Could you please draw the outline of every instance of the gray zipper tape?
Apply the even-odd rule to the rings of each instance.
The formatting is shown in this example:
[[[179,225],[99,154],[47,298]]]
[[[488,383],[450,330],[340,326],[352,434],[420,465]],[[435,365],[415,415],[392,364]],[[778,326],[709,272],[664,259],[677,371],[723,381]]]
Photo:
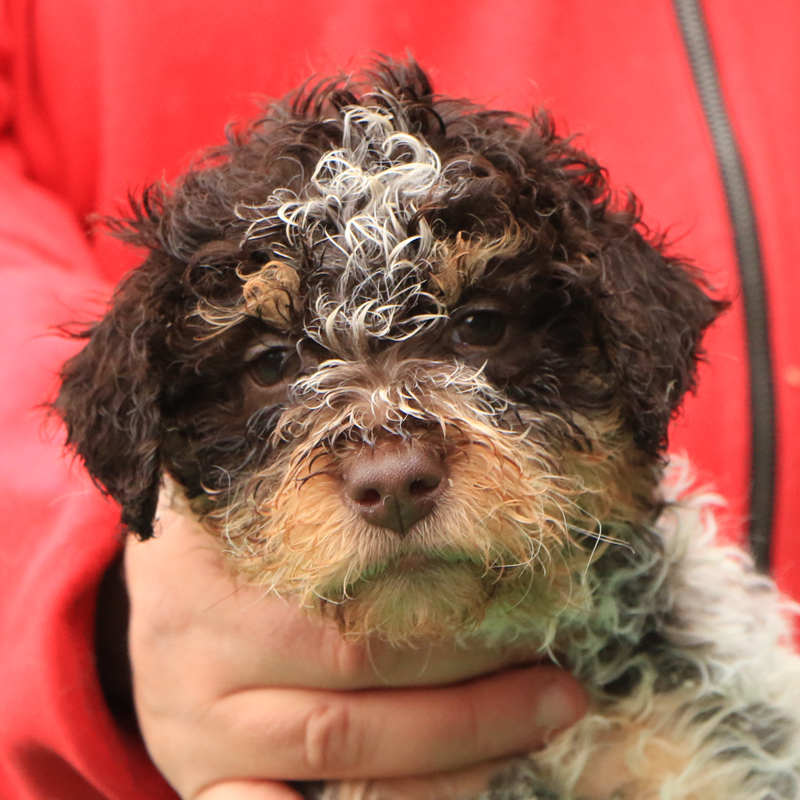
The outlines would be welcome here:
[[[774,392],[767,303],[760,243],[753,205],[741,154],[723,98],[716,64],[700,0],[673,0],[695,82],[711,135],[724,188],[733,234],[745,309],[750,377],[751,449],[749,543],[757,566],[765,572],[770,568],[772,527],[774,510],[776,445]]]

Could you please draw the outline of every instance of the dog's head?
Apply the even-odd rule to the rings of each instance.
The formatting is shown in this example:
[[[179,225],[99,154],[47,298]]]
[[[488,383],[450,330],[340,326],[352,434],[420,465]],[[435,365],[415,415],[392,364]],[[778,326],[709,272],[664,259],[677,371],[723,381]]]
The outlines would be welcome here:
[[[363,84],[326,82],[274,107],[171,188],[150,188],[118,233],[149,251],[145,262],[120,285],[107,316],[86,332],[87,346],[65,365],[57,409],[67,422],[69,440],[97,481],[121,504],[124,523],[143,539],[151,535],[159,487],[168,475],[206,525],[228,543],[242,570],[279,591],[299,595],[308,606],[335,607],[344,630],[378,631],[395,640],[464,628],[481,619],[489,606],[561,607],[601,539],[652,520],[660,504],[656,489],[669,420],[693,382],[700,337],[722,307],[700,288],[697,274],[643,235],[633,200],[618,208],[595,161],[555,134],[547,116],[528,119],[433,95],[426,76],[414,65],[383,64]]]

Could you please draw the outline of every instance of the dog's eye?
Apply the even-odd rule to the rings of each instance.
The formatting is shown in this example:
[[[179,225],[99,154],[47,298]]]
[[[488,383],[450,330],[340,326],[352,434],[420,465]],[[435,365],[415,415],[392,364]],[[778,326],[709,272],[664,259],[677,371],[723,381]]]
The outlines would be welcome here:
[[[453,330],[452,338],[455,344],[479,347],[488,347],[499,343],[505,335],[508,322],[507,317],[504,313],[493,310],[479,310],[467,314],[456,323]]]
[[[284,379],[284,366],[287,354],[287,348],[275,347],[265,351],[249,362],[247,366],[249,374],[257,385],[268,387],[277,385]]]

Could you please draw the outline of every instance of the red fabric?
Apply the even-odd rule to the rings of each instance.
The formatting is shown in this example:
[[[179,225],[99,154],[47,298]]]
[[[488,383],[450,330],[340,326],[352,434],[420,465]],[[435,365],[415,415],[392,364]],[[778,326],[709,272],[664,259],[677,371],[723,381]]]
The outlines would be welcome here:
[[[226,122],[251,116],[258,96],[279,96],[310,74],[359,65],[373,51],[402,56],[409,50],[432,74],[438,90],[528,112],[533,101],[551,107],[564,132],[584,133],[583,144],[606,165],[616,186],[636,188],[651,226],[669,229],[678,249],[704,267],[723,292],[736,299],[733,309],[708,336],[709,365],[702,371],[700,391],[674,429],[673,447],[686,450],[701,473],[731,499],[731,531],[739,530],[745,515],[749,456],[746,353],[731,235],[710,141],[670,1],[512,0],[358,2],[238,0],[69,0],[0,0],[0,315],[0,432],[4,444],[0,573],[0,795],[11,800],[75,799],[156,800],[175,796],[147,760],[142,745],[116,730],[99,694],[92,655],[93,607],[100,576],[119,545],[115,509],[103,501],[79,470],[61,457],[58,436],[46,438],[36,406],[53,392],[54,373],[73,345],[45,332],[53,324],[88,317],[135,258],[111,241],[88,233],[87,214],[115,212],[130,188],[179,172],[199,149],[219,141]],[[799,553],[791,522],[800,516],[800,499],[791,486],[800,469],[800,342],[794,301],[800,294],[800,272],[793,257],[795,220],[800,219],[800,49],[800,7],[792,0],[754,4],[746,0],[704,0],[721,79],[752,187],[765,258],[777,386],[779,441],[775,545],[777,573],[784,586],[800,595]]]

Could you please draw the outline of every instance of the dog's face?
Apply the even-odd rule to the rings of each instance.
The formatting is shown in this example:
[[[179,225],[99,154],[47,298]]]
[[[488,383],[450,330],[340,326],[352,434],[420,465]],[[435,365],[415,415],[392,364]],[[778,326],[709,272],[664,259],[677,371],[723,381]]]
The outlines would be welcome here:
[[[378,634],[397,642],[467,630],[493,609],[545,621],[579,598],[588,566],[604,540],[651,521],[659,506],[656,488],[668,421],[693,380],[700,336],[721,307],[704,294],[690,268],[664,255],[638,231],[635,209],[613,210],[602,171],[590,158],[554,135],[548,119],[526,120],[433,96],[426,78],[416,67],[386,65],[367,94],[328,85],[274,110],[170,190],[151,189],[123,235],[150,251],[145,263],[122,284],[107,316],[88,331],[86,349],[65,365],[57,408],[67,422],[70,440],[94,477],[122,506],[124,522],[144,539],[151,534],[157,494],[166,475],[209,529],[227,543],[243,573],[308,605],[335,611],[343,631]]]

